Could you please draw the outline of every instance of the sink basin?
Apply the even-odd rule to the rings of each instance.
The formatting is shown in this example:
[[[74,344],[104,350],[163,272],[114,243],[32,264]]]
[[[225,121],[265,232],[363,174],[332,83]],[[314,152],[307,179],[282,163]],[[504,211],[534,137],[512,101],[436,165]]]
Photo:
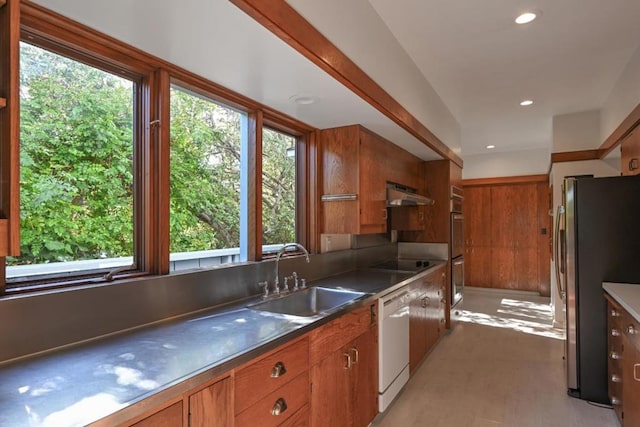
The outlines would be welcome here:
[[[304,290],[295,292],[279,298],[262,302],[247,307],[254,310],[290,315],[309,317],[329,312],[353,301],[365,295],[366,293],[317,287],[312,287]]]

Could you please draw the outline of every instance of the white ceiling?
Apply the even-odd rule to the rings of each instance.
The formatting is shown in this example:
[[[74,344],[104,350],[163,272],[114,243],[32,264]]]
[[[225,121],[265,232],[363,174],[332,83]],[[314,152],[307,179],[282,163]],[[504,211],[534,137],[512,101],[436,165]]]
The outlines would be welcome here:
[[[486,152],[486,144],[496,144],[496,151],[537,148],[551,148],[552,116],[597,109],[602,106],[628,61],[640,44],[640,0],[467,0],[368,0],[460,123],[462,156]],[[513,19],[522,12],[531,10],[541,12],[540,18],[531,23],[519,26]],[[532,98],[534,105],[521,108],[519,101]]]
[[[541,148],[550,148],[552,136],[552,116],[600,108],[627,62],[640,43],[640,0],[347,0],[286,0],[291,4],[449,146],[464,156],[486,152],[486,144],[496,144],[496,151]],[[112,0],[108,2],[88,2],[84,0],[36,0],[40,4],[319,128],[360,123],[424,159],[438,158],[434,152],[336,81],[226,0]],[[395,61],[376,60],[375,53],[382,48],[400,50],[420,78],[382,82],[377,76],[384,71],[393,76]],[[533,8],[543,12],[539,20],[519,27],[512,21],[519,12]],[[359,10],[374,17],[373,26],[361,27],[348,24]],[[318,97],[316,104],[300,105],[291,102],[290,96],[307,93]],[[363,50],[357,44],[368,40],[388,41],[384,47],[374,43]],[[532,98],[536,104],[526,108],[517,105],[523,98]],[[359,61],[354,58],[362,50],[371,57],[369,61]],[[390,33],[389,38],[375,37],[374,31]]]

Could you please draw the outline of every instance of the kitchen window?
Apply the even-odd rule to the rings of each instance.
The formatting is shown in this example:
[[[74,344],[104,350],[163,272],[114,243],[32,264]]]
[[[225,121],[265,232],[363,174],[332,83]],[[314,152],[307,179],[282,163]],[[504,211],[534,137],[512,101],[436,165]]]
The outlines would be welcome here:
[[[20,50],[20,255],[6,258],[6,289],[29,285],[67,280],[75,276],[101,276],[117,268],[124,270],[135,269],[136,226],[135,221],[135,159],[136,81],[29,43],[21,42]]]
[[[297,212],[296,188],[297,184],[296,163],[298,139],[293,135],[270,128],[264,127],[262,133],[262,209],[263,253],[276,252],[282,244],[297,242],[296,224]]]
[[[172,270],[176,270],[239,262],[241,258],[241,192],[242,152],[242,141],[246,139],[246,129],[247,115],[194,92],[172,84],[170,95],[171,103],[170,148],[170,262]]]

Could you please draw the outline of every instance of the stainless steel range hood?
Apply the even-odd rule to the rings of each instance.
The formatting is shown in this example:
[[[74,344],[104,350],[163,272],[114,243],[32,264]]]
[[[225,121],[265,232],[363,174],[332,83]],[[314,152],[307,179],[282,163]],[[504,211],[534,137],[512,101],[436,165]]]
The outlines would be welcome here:
[[[436,202],[433,199],[417,194],[415,189],[412,189],[408,187],[392,183],[387,183],[387,207],[408,206],[432,205]]]

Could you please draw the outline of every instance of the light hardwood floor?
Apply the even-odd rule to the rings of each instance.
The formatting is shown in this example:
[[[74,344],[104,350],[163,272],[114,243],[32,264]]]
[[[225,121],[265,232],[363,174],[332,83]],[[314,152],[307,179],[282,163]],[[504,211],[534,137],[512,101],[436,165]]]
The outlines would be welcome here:
[[[567,426],[598,427],[619,426],[613,410],[597,407],[566,395],[563,353],[563,331],[552,327],[549,299],[524,293],[506,293],[480,289],[466,288],[464,304],[465,318],[450,334],[445,336],[422,364],[402,393],[385,414],[379,415],[373,423],[375,427],[403,426],[448,427],[512,426],[517,427],[563,427]]]

